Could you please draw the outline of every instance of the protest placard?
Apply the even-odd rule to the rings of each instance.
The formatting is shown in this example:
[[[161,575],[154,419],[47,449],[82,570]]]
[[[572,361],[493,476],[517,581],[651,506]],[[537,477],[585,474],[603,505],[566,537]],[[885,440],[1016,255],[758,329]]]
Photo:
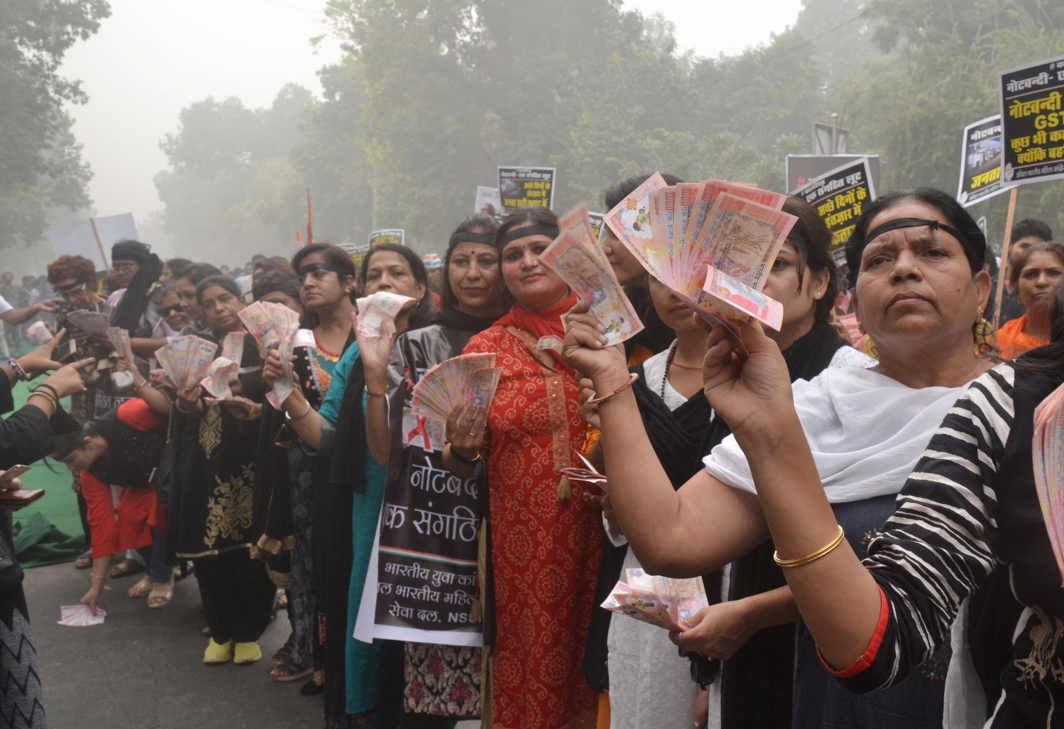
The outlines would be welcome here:
[[[1000,77],[1002,131],[1002,180],[1005,185],[1025,183],[1064,178],[1064,55],[1054,59],[1002,73]]]
[[[498,379],[494,354],[463,355],[425,370],[402,338],[396,346],[404,349],[404,360],[413,367],[389,398],[389,417],[393,434],[398,434],[400,448],[392,457],[392,474],[385,488],[374,548],[369,564],[354,633],[359,640],[385,639],[460,646],[477,646],[483,643],[480,609],[474,609],[481,597],[478,582],[478,552],[486,497],[484,473],[465,479],[450,473],[441,463],[446,429],[440,415],[451,410],[457,401],[478,401],[487,408]]]
[[[844,164],[857,161],[862,158],[868,159],[870,176],[875,189],[880,189],[880,174],[881,164],[879,155],[873,154],[858,155],[854,154],[798,154],[785,156],[785,167],[786,189],[792,192],[804,187],[812,180]]]
[[[988,199],[1008,189],[1001,181],[1002,135],[1001,116],[994,115],[968,125],[963,129],[960,172],[957,201],[966,206]]]
[[[356,269],[360,267],[365,256],[370,250],[370,244],[357,245],[353,243],[343,243],[340,247],[350,256],[355,265]]]
[[[842,165],[809,182],[806,186],[793,193],[813,206],[824,221],[832,235],[830,247],[833,256],[838,264],[844,263],[844,248],[865,205],[875,199],[875,189],[871,178],[868,159],[862,158]]]
[[[134,240],[138,239],[137,228],[132,214],[105,216],[79,221],[63,227],[49,230],[48,236],[56,256],[69,255],[79,255],[92,260],[98,272],[108,270],[110,266],[110,253],[112,245],[120,240],[127,239]]]
[[[499,166],[498,171],[498,188],[501,204],[506,211],[530,207],[540,207],[553,208],[554,196],[555,167],[507,166]]]
[[[474,207],[474,215],[482,215],[493,218],[500,217],[505,213],[500,199],[499,188],[482,186],[477,186]]]
[[[385,243],[397,245],[405,245],[405,229],[380,229],[370,233],[368,237],[368,243],[371,247]]]

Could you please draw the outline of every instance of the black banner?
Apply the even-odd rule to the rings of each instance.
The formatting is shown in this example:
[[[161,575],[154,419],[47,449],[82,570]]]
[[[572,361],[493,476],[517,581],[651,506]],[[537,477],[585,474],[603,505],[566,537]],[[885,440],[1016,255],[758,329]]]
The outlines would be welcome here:
[[[530,207],[540,207],[553,208],[554,198],[555,167],[507,167],[499,166],[498,171],[498,188],[502,206],[508,211]]]
[[[811,181],[804,187],[793,193],[812,205],[824,221],[832,235],[831,244],[832,254],[838,264],[844,263],[844,248],[865,205],[875,199],[875,188],[871,179],[868,160],[861,158],[852,162],[844,164]]]
[[[1002,73],[1000,79],[1003,132],[1003,180],[1005,185],[1018,184],[1064,178],[1064,56],[1042,63]]]

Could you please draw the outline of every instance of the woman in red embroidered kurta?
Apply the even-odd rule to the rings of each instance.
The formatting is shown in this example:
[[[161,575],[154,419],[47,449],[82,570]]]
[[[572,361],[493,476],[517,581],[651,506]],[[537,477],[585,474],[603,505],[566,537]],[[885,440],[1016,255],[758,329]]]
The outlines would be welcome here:
[[[539,348],[564,335],[560,318],[576,301],[560,278],[540,263],[537,257],[557,234],[556,218],[546,210],[512,215],[503,224],[496,239],[504,280],[516,303],[510,312],[488,329],[472,338],[464,353],[493,352],[502,374],[488,414],[484,452],[488,466],[496,634],[492,668],[492,702],[485,702],[485,725],[505,729],[589,729],[595,725],[596,697],[580,671],[592,611],[596,574],[601,548],[600,511],[583,496],[587,486],[562,480],[558,469],[572,465],[573,451],[584,443],[585,425],[578,411],[579,401],[575,372],[552,351]],[[450,447],[458,461],[475,459],[456,434]]]

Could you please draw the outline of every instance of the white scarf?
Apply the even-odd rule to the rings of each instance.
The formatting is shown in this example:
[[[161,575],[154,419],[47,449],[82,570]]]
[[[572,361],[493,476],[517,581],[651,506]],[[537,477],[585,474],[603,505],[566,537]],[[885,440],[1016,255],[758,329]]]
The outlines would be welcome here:
[[[829,502],[836,503],[858,501],[899,492],[946,414],[967,386],[910,388],[889,377],[867,369],[840,367],[826,369],[810,381],[798,380],[792,384],[795,406]],[[703,461],[708,473],[731,487],[756,493],[747,459],[733,436],[727,436]]]

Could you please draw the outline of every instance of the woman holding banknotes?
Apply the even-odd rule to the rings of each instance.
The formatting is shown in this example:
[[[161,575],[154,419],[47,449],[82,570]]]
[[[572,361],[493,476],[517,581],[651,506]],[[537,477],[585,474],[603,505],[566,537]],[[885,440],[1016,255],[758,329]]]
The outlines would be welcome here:
[[[321,658],[324,675],[325,722],[327,729],[341,729],[359,725],[380,703],[381,645],[358,642],[353,636],[358,607],[372,549],[385,482],[385,468],[368,451],[364,414],[383,406],[388,391],[368,387],[358,342],[348,345],[332,371],[326,395],[316,411],[298,386],[283,404],[288,424],[309,448],[331,459],[328,469],[317,476],[314,488],[322,490],[322,519],[314,522],[314,559],[318,585],[317,606]],[[384,290],[414,298],[418,302],[411,313],[405,313],[395,322],[398,331],[425,325],[427,277],[421,258],[406,246],[383,244],[376,247],[364,258],[360,274],[366,296]],[[276,351],[268,355],[264,374],[269,379],[279,376],[282,369]],[[304,258],[300,267],[311,266]]]
[[[322,490],[314,490],[314,479],[328,472],[329,460],[310,449],[286,425],[284,414],[265,405],[260,440],[259,464],[269,464],[256,473],[257,500],[266,504],[263,533],[257,545],[273,565],[287,566],[287,609],[292,629],[290,637],[274,657],[270,676],[279,683],[299,680],[314,670],[314,677],[304,686],[306,694],[318,692],[324,683],[315,629],[317,606],[314,525],[328,522],[328,502]],[[315,346],[294,349],[293,374],[310,408],[319,410],[337,366],[348,346],[354,342],[353,322],[356,270],[352,258],[336,246],[320,243],[303,247],[291,258],[294,275],[275,268],[256,277],[253,289],[257,299],[297,307],[302,315],[301,325],[312,332]],[[271,386],[279,372],[276,352],[268,353],[263,379]]]
[[[704,459],[705,468],[675,492],[647,440],[631,394],[623,386],[628,374],[618,353],[602,346],[597,323],[583,304],[567,317],[566,357],[593,381],[595,393],[608,395],[598,406],[610,495],[616,519],[639,558],[651,572],[676,576],[698,575],[750,553],[774,532],[777,561],[790,581],[799,573],[795,560],[823,545],[781,544],[775,528],[782,522],[802,526],[824,516],[843,525],[850,540],[838,554],[864,553],[866,539],[893,511],[894,498],[941,420],[966,385],[991,366],[981,355],[980,315],[989,291],[989,278],[982,268],[986,240],[970,216],[945,193],[923,189],[876,200],[858,222],[847,255],[862,325],[876,346],[880,364],[870,370],[837,366],[793,386],[797,418],[775,409],[771,429],[762,413],[730,407],[740,388],[760,387],[760,392],[788,391],[788,371],[775,345],[749,324],[739,328],[751,354],[743,367],[722,329],[713,330],[702,376],[710,404],[734,431]],[[942,721],[942,666],[868,699],[852,697],[828,681],[816,659],[808,633],[799,636],[793,722],[795,727],[939,727]],[[820,514],[791,500],[787,516],[757,498],[754,481],[788,463],[780,488],[787,491],[796,475],[816,483]],[[770,626],[796,619],[798,613],[787,588],[744,600],[745,622]],[[769,432],[786,431],[796,444],[776,439],[748,461],[743,449],[751,448],[751,422]],[[855,604],[852,589],[825,590],[821,585],[817,598],[835,610]],[[844,532],[828,527],[826,542]],[[807,454],[796,461],[794,450]]]
[[[232,389],[248,402],[243,406],[208,401],[199,382],[176,393],[174,429],[174,488],[169,500],[170,538],[178,558],[193,560],[211,635],[202,659],[205,664],[252,663],[263,657],[258,639],[270,621],[275,589],[263,564],[250,558],[250,547],[257,540],[252,511],[260,407],[265,391],[259,372],[260,360],[255,342],[246,336],[241,372]],[[227,334],[244,330],[237,313],[244,307],[237,284],[226,276],[208,276],[196,286],[196,302],[214,341],[220,342]],[[140,378],[136,378],[137,392],[157,411],[169,415],[170,400]]]
[[[795,631],[792,623],[758,629],[745,621],[741,600],[784,585],[783,574],[771,563],[771,546],[768,542],[723,570],[704,577],[712,605],[697,617],[681,648],[692,656],[696,681],[711,685],[709,699],[710,726],[720,726],[724,716],[728,727],[785,726],[790,723]],[[659,318],[677,333],[675,342],[634,370],[641,375],[632,388],[654,450],[677,488],[702,468],[702,455],[729,435],[727,424],[715,416],[701,391],[701,364],[708,334],[695,317],[669,289],[651,277],[650,290]],[[868,366],[874,362],[845,344],[828,321],[836,290],[836,270],[829,248],[831,235],[813,207],[798,198],[789,197],[782,209],[798,218],[772,266],[764,291],[783,305],[782,330],[771,333],[784,355],[791,379],[810,379],[829,366]],[[690,665],[676,657],[676,649],[657,627],[620,617],[609,620],[609,676],[611,712],[615,729],[665,724],[665,717],[673,718],[682,727],[690,701],[672,699],[671,713],[662,699],[671,692],[690,692],[685,682]],[[619,560],[611,566],[604,555],[599,582],[610,590],[624,575]],[[641,566],[629,550],[623,567]],[[618,534],[611,534],[611,541],[627,544]],[[726,636],[730,643],[726,651],[720,651]],[[721,664],[700,656],[726,660]]]
[[[389,419],[379,410],[368,413],[367,424],[370,450],[377,461],[390,464],[384,502],[413,508],[417,494],[416,480],[423,463],[441,469],[444,429],[411,413],[412,388],[430,368],[460,354],[472,336],[489,328],[504,310],[504,293],[494,241],[497,224],[491,219],[480,215],[462,222],[451,235],[445,256],[441,310],[433,324],[397,336],[359,337],[367,385],[371,390],[390,390]],[[386,677],[385,690],[395,712],[402,714],[397,726],[447,729],[457,717],[478,717],[481,712],[482,653],[481,648],[409,642],[401,645],[401,658]],[[486,498],[483,468],[464,487],[463,493],[474,493],[473,503]],[[478,517],[487,515],[479,503],[467,504]]]
[[[507,314],[470,340],[463,353],[494,353],[501,375],[496,393],[486,413],[467,409],[449,423],[443,463],[455,474],[469,478],[482,460],[486,462],[491,523],[490,534],[495,603],[495,642],[489,659],[490,691],[483,696],[482,721],[485,726],[531,729],[583,728],[595,726],[597,696],[579,672],[593,605],[596,570],[603,540],[595,487],[569,482],[558,470],[574,465],[574,451],[583,445],[587,429],[580,415],[576,374],[557,352],[564,332],[560,316],[577,302],[562,280],[538,258],[559,232],[557,218],[547,209],[527,209],[507,216],[495,237],[502,279],[514,303]]]

